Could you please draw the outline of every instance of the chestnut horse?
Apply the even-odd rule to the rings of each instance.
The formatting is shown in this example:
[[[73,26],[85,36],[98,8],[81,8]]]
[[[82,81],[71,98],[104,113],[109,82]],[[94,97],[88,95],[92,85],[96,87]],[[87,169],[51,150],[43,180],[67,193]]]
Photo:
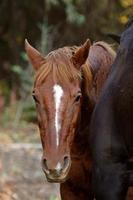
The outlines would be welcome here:
[[[33,93],[33,97],[36,103],[37,112],[41,138],[43,148],[42,167],[49,182],[57,182],[61,183],[61,196],[63,200],[79,200],[86,199],[93,200],[93,193],[91,179],[91,170],[92,170],[88,138],[90,118],[95,104],[98,98],[104,83],[106,79],[115,56],[115,53],[109,45],[103,42],[96,42],[91,47],[89,39],[81,47],[64,47],[51,52],[45,57],[42,55],[26,41],[26,50],[30,61],[36,71],[36,75]]]

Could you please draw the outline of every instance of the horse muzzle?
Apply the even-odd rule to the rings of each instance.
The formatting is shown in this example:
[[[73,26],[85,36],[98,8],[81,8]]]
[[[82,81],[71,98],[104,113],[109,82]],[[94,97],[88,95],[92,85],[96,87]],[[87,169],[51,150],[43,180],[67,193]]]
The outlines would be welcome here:
[[[48,181],[49,182],[55,182],[60,183],[64,182],[67,178],[71,165],[71,160],[69,156],[64,156],[63,162],[58,161],[56,165],[54,164],[55,165],[50,164],[52,165],[49,164],[53,162],[48,162],[48,160],[46,158],[42,160],[42,168],[45,174]]]
[[[46,177],[48,182],[57,183],[62,183],[66,181],[68,174],[69,173],[58,173],[58,171],[53,171],[55,170],[52,171],[48,174],[45,172]]]

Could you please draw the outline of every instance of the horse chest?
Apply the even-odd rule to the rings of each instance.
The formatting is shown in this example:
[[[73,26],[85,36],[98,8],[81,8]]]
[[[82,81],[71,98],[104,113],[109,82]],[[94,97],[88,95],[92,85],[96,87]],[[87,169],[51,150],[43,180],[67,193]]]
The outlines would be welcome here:
[[[71,181],[72,181],[74,185],[79,186],[85,189],[86,189],[90,186],[91,180],[91,161],[88,156],[87,154],[83,154],[85,155],[77,156],[73,156],[72,159],[72,165],[69,173],[69,177]]]

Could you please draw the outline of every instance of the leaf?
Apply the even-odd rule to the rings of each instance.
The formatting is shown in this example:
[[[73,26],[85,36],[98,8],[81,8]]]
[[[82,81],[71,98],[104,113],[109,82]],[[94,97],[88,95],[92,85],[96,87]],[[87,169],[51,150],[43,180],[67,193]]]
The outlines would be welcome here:
[[[19,75],[21,75],[23,71],[21,66],[19,65],[13,65],[12,67],[12,71]]]

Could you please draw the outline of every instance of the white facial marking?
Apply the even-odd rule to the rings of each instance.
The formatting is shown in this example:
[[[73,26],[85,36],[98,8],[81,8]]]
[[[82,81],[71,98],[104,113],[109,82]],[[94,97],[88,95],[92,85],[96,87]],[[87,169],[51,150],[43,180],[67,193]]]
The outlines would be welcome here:
[[[61,163],[58,162],[55,169],[58,170],[62,169],[61,168]]]
[[[54,85],[53,89],[54,93],[55,105],[55,121],[56,135],[56,143],[58,147],[59,143],[59,131],[61,127],[60,120],[59,122],[60,117],[59,114],[60,114],[59,110],[61,102],[61,99],[63,95],[63,90],[61,86],[57,84],[55,85]]]

